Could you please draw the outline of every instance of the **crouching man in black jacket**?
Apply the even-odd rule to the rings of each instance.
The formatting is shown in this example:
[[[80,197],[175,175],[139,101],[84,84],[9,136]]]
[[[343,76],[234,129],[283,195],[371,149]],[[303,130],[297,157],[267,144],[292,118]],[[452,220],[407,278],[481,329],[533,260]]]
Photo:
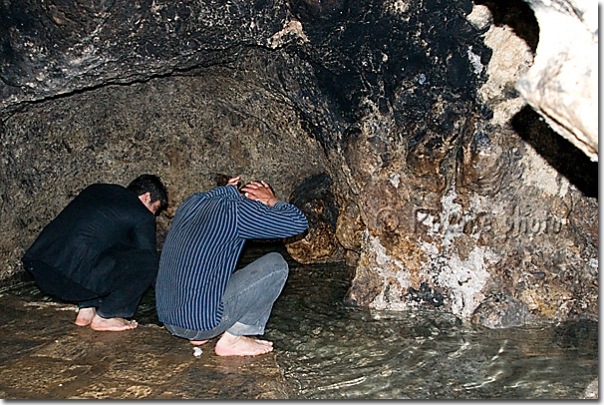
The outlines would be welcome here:
[[[96,331],[121,331],[137,328],[137,321],[126,319],[132,317],[144,292],[154,281],[157,273],[159,258],[156,243],[156,216],[167,207],[168,198],[166,188],[157,176],[145,174],[132,181],[127,188],[112,184],[94,184],[87,187],[61,211],[59,215],[44,228],[22,259],[25,267],[33,276],[40,290],[64,300],[78,303],[79,311],[74,324],[81,326],[89,326]]]

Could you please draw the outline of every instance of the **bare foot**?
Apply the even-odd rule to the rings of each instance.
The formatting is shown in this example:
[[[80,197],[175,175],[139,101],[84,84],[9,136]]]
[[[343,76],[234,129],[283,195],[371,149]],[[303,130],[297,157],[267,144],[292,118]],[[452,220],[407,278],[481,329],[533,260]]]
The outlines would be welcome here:
[[[273,351],[273,343],[269,341],[251,338],[244,336],[235,336],[225,332],[216,344],[215,349],[215,353],[220,356],[252,356],[267,353]]]
[[[89,307],[87,308],[80,308],[77,315],[75,322],[76,326],[85,326],[90,325],[92,321],[96,314],[96,309],[93,307]]]
[[[123,318],[103,318],[96,314],[90,324],[92,329],[98,331],[121,331],[133,329],[137,327],[138,323],[134,321],[127,320]]]
[[[199,346],[204,344],[205,343],[209,341],[209,339],[205,340],[190,340],[190,343],[195,346]]]

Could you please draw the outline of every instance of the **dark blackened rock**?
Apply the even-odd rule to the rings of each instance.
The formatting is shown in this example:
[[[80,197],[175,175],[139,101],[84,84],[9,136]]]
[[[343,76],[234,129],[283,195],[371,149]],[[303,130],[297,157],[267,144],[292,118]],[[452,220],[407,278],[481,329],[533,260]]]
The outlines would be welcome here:
[[[288,252],[297,262],[308,263],[341,260],[341,250],[335,235],[338,212],[338,206],[334,196],[331,191],[332,181],[328,173],[320,173],[304,180],[292,193],[289,199],[290,203],[294,204],[304,213],[308,220],[309,228],[306,233],[292,238],[286,242]]]
[[[326,222],[335,232],[335,226],[337,221],[339,208],[331,189],[333,182],[329,174],[324,172],[313,176],[306,179],[296,187],[290,196],[289,201],[291,204],[295,205],[303,211],[308,219],[311,226],[320,222]],[[315,202],[316,201],[321,201],[321,203]]]
[[[411,287],[408,288],[408,294],[411,299],[419,303],[428,304],[437,307],[441,306],[443,304],[444,298],[438,291],[432,288],[426,283],[421,283],[419,290],[417,290]]]
[[[111,83],[126,83],[172,73],[176,70],[224,63],[235,58],[243,46],[266,46],[270,37],[282,29],[287,13],[286,4],[261,1],[222,0],[210,2],[186,1],[158,3],[146,2],[120,2],[100,0],[82,3],[77,2],[28,0],[16,2],[3,2],[0,7],[0,108],[12,107],[24,101],[35,100]]]

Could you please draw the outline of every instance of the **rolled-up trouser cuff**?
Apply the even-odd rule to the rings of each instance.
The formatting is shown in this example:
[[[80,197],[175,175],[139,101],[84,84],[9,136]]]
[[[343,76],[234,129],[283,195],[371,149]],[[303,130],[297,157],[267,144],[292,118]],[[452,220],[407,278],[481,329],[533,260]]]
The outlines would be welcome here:
[[[248,325],[238,322],[234,323],[231,327],[225,331],[232,335],[238,336],[251,335],[260,335],[264,334],[264,326]]]

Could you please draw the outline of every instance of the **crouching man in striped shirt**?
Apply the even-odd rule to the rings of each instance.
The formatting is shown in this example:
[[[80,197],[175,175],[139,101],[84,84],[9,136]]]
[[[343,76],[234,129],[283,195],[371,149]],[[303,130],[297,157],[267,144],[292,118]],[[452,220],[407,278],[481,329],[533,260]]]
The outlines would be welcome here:
[[[306,230],[308,226],[307,219],[297,207],[277,199],[269,185],[264,182],[252,182],[244,186],[240,192],[237,188],[239,177],[229,179],[227,186],[218,187],[208,192],[194,193],[180,205],[174,217],[162,250],[155,290],[158,317],[168,331],[176,336],[187,339],[194,345],[201,345],[211,338],[222,335],[215,345],[216,355],[231,356],[259,355],[273,350],[272,342],[254,338],[249,335],[262,335],[274,302],[280,294],[288,275],[288,265],[279,253],[269,253],[245,267],[234,272],[240,254],[247,239],[284,238],[296,235]]]

